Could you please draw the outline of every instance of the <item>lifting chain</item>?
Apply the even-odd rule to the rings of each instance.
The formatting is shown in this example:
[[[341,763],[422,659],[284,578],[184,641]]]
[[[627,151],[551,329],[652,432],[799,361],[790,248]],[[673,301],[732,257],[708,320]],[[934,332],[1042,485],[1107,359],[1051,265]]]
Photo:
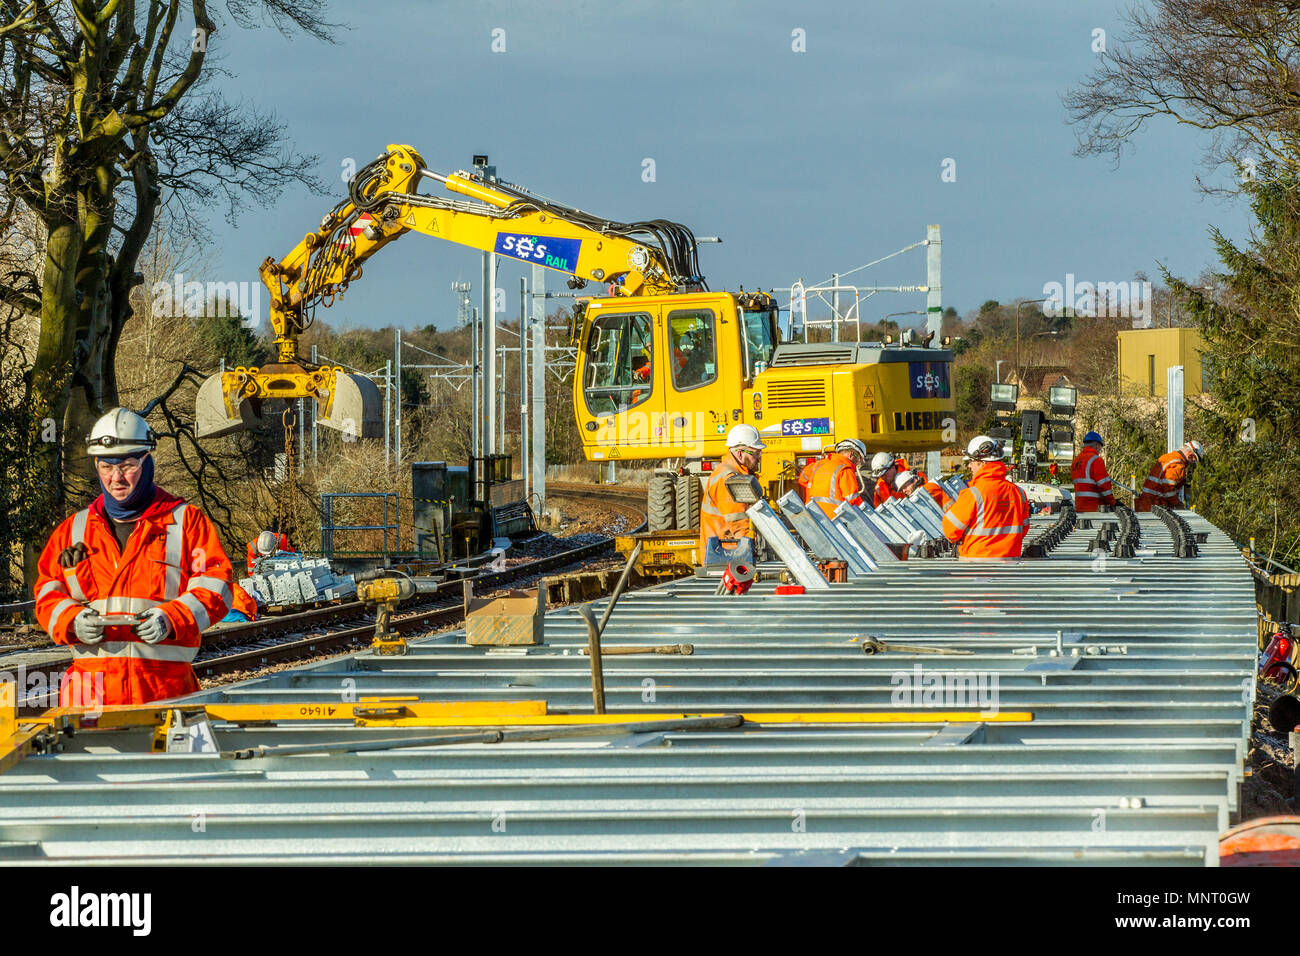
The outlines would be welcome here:
[[[297,500],[298,496],[296,452],[294,438],[295,413],[291,403],[282,416],[282,422],[284,427],[285,475],[280,485],[279,494],[275,509],[275,533],[287,535],[291,543],[298,543]]]

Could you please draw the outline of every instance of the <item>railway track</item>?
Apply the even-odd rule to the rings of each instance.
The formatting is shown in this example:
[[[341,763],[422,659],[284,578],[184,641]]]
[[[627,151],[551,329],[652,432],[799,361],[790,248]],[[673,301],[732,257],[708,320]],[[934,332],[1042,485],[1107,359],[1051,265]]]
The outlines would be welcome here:
[[[362,602],[355,601],[266,618],[253,622],[231,624],[206,632],[194,669],[200,679],[248,673],[283,663],[341,652],[368,644],[373,636],[374,617]],[[538,578],[548,573],[597,559],[613,553],[614,539],[609,537],[498,571],[490,571],[443,582],[393,616],[389,626],[403,634],[449,628],[463,620],[463,580],[470,580],[479,593]],[[629,517],[629,532],[644,529],[644,490],[573,483],[554,483],[548,486],[548,495],[605,504]],[[25,666],[26,673],[55,677],[71,660],[65,657]]]

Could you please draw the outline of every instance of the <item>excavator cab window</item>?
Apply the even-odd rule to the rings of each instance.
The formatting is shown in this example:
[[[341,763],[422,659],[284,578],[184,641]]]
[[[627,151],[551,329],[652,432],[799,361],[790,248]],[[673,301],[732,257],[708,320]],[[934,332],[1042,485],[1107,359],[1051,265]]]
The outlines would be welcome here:
[[[594,415],[614,413],[645,401],[651,395],[653,380],[653,350],[651,317],[646,313],[620,315],[602,315],[592,322],[586,347],[584,391],[589,411]]]
[[[777,323],[775,311],[769,310],[742,310],[742,328],[745,341],[746,380],[752,381],[754,375],[766,369],[770,363],[777,340]]]
[[[688,390],[716,381],[717,369],[715,339],[715,315],[708,308],[670,311],[668,318],[672,364],[673,388],[678,391]]]

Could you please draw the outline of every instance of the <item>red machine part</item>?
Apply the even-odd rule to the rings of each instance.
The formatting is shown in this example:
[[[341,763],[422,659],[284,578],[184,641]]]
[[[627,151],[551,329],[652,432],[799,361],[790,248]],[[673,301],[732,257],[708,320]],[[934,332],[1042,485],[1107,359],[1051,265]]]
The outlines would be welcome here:
[[[1273,636],[1258,659],[1258,672],[1264,680],[1289,689],[1295,685],[1298,676],[1297,663],[1298,650],[1296,642],[1286,632],[1279,630]]]
[[[735,595],[742,595],[748,591],[754,581],[754,569],[748,565],[732,561],[727,567],[722,576],[722,583],[724,592]]]

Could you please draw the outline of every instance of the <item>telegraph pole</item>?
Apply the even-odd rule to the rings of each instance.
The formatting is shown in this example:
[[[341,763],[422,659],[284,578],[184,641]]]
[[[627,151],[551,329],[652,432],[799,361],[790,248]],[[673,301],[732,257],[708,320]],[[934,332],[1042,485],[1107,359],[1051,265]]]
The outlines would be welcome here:
[[[546,453],[545,431],[546,413],[545,402],[546,346],[545,341],[546,325],[545,271],[543,267],[534,265],[532,271],[532,443],[530,462],[532,467],[532,492],[539,517],[545,512],[545,487]]]
[[[399,327],[395,331],[395,364],[394,375],[395,379],[393,396],[395,412],[394,417],[394,465],[400,468],[401,462],[401,423],[402,419],[401,410],[401,331]]]
[[[471,324],[471,359],[472,375],[471,382],[472,404],[472,426],[471,455],[476,458],[482,456],[482,417],[480,403],[480,378],[481,374],[480,359],[481,349],[480,336],[481,332],[480,314],[478,309],[473,309]]]
[[[318,440],[317,431],[317,416],[313,406],[311,434],[311,443],[313,468],[317,467]],[[312,364],[317,366],[317,345],[313,344],[311,356]]]
[[[496,313],[495,308],[497,255],[493,252],[484,252],[482,263],[482,318],[484,335],[482,392],[483,396],[481,407],[484,414],[483,434],[485,439],[483,453],[487,455],[496,453],[497,432],[496,377]],[[497,181],[496,167],[489,164],[488,155],[474,155],[474,173],[487,184]]]
[[[529,482],[529,410],[527,392],[529,368],[527,346],[529,332],[526,313],[527,299],[527,289],[525,277],[520,276],[519,332],[520,412],[520,472],[525,484],[525,500],[528,500]]]
[[[935,342],[941,341],[942,315],[941,258],[941,240],[940,225],[930,223],[927,227],[927,334],[933,333]],[[927,454],[927,475],[938,477],[941,473],[941,454],[937,450]],[[953,385],[950,380],[949,390]]]

